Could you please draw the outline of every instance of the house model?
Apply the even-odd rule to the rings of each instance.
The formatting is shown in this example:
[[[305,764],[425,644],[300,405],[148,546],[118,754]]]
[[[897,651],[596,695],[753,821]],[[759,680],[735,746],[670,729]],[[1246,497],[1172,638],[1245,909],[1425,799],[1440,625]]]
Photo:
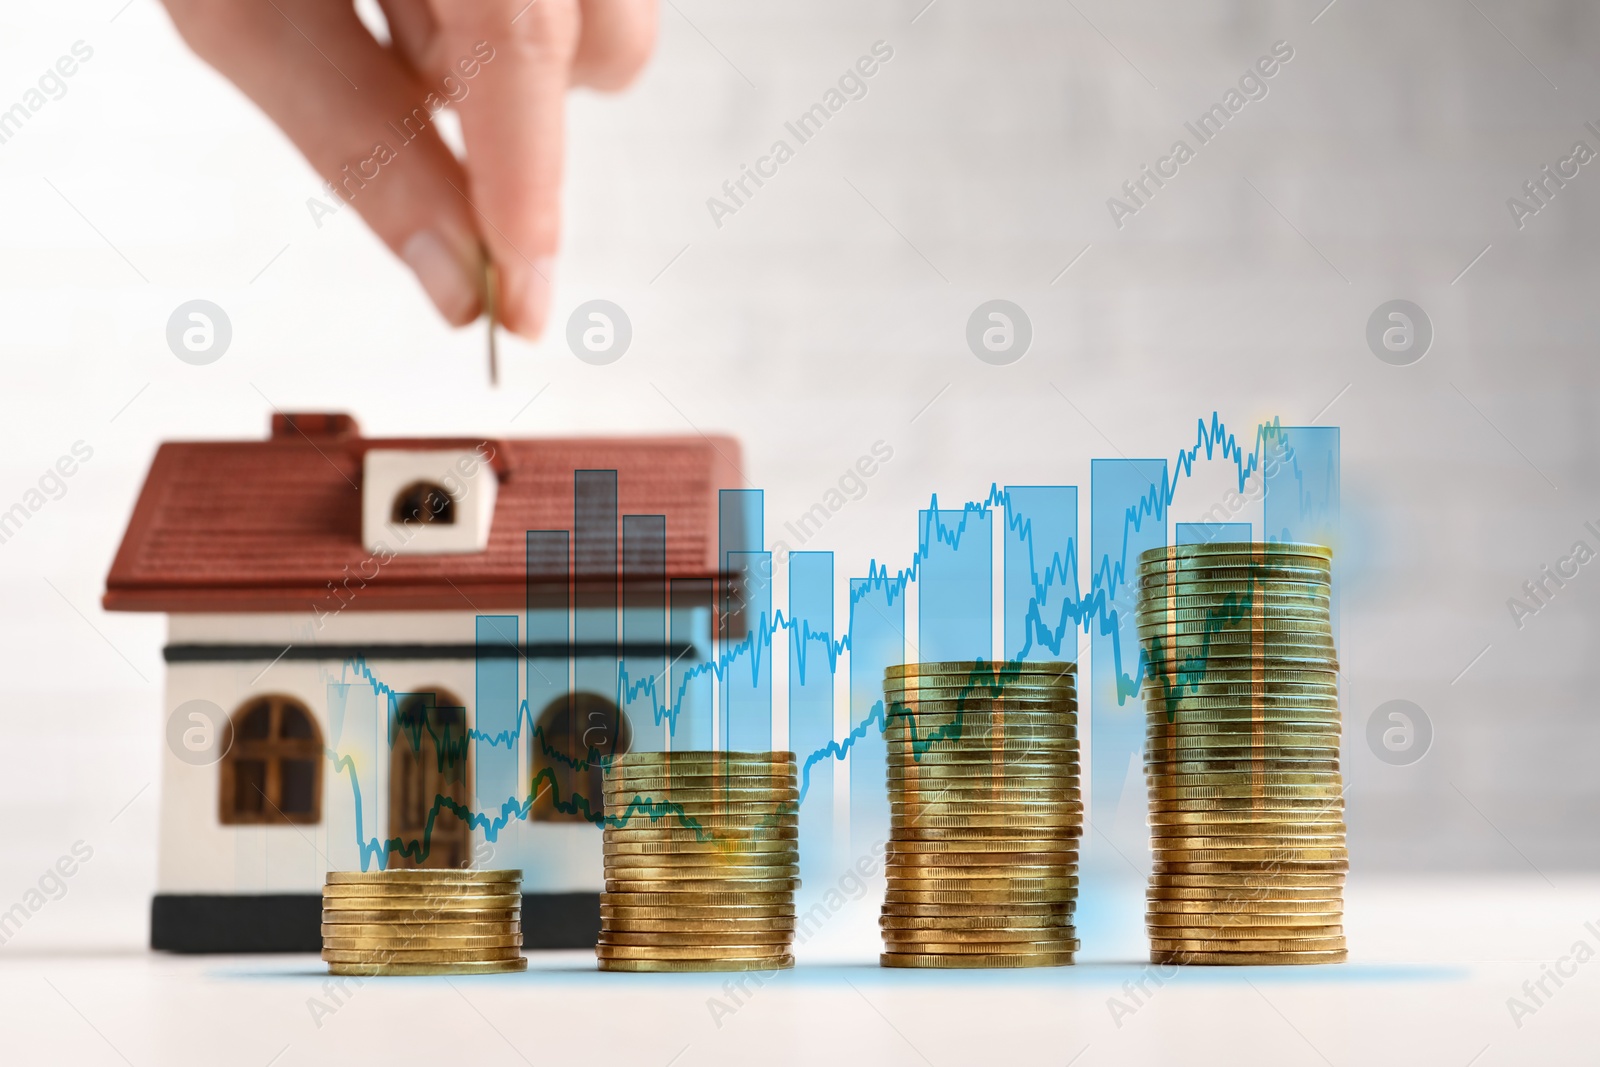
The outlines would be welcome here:
[[[712,656],[721,490],[739,486],[737,442],[724,438],[512,440],[364,438],[348,414],[279,414],[267,440],[166,443],[157,452],[107,580],[104,607],[168,615],[158,889],[152,908],[152,948],[182,951],[317,951],[322,890],[326,871],[378,865],[512,867],[524,870],[523,931],[528,947],[592,946],[598,930],[602,880],[599,775],[582,757],[662,744],[663,728],[631,680],[672,681],[690,721],[710,723],[710,684],[678,684]],[[710,747],[709,738],[678,733],[672,747]]]

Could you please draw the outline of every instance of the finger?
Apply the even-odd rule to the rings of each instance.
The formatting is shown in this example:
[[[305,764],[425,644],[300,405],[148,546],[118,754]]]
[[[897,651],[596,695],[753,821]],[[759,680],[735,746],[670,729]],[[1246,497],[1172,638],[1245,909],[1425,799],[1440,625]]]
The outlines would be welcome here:
[[[442,315],[457,326],[475,319],[480,307],[481,250],[474,218],[454,188],[466,184],[460,165],[436,133],[425,100],[427,93],[395,56],[376,42],[356,18],[352,7],[315,0],[166,0],[175,22],[193,49],[233,81],[275,121],[344,200],[353,205],[380,238],[407,262]]]
[[[572,84],[607,91],[618,91],[631,83],[643,69],[653,49],[657,28],[657,0],[581,0],[581,32],[572,72]]]
[[[476,56],[480,61],[477,77],[457,104],[466,146],[469,194],[490,254],[500,273],[503,319],[508,328],[533,339],[541,333],[549,307],[554,256],[559,244],[565,95],[579,31],[577,0],[485,0],[469,5],[433,0],[443,58]]]
[[[404,60],[413,74],[435,81],[436,49],[436,23],[426,0],[378,0],[388,24],[392,47]]]

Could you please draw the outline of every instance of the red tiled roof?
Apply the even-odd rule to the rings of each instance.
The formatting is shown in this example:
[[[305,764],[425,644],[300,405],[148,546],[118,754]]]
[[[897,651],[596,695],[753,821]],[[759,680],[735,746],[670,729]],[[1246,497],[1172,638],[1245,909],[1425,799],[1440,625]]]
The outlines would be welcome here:
[[[362,455],[371,447],[475,448],[479,439],[362,439],[352,423],[331,422],[322,433],[308,416],[279,416],[272,440],[166,443],[158,450],[106,583],[103,605],[109,610],[181,612],[306,611],[332,603],[327,583],[374,569],[361,538]],[[522,608],[526,594],[525,531],[573,529],[574,471],[581,469],[618,470],[619,514],[666,515],[666,565],[668,578],[711,577],[715,572],[718,489],[740,487],[739,445],[731,438],[530,439],[494,441],[500,484],[488,549],[480,554],[393,557],[347,605],[350,610],[502,610]]]

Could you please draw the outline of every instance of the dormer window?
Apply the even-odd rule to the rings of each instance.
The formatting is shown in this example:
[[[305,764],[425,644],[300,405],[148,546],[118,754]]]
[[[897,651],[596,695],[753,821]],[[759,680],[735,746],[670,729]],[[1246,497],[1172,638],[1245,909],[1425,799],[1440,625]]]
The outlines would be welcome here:
[[[418,481],[409,485],[396,495],[390,521],[397,524],[425,524],[452,525],[456,522],[455,499],[442,485],[427,481]]]
[[[494,447],[486,442],[474,447],[429,448],[369,447],[363,456],[362,529],[364,545],[382,561],[396,555],[466,554],[483,552],[489,543],[499,479],[493,465]]]

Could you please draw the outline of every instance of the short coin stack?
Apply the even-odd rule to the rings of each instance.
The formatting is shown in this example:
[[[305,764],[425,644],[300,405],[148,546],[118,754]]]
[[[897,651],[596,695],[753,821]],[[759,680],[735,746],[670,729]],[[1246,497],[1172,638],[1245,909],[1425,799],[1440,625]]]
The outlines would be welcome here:
[[[688,751],[670,753],[631,753],[617,758],[605,773],[604,892],[601,898],[602,929],[596,950],[601,970],[666,972],[770,970],[791,967],[798,879],[798,793],[795,754]]]
[[[329,872],[323,891],[322,957],[335,975],[462,975],[526,970],[527,961],[522,955],[520,870],[395,869],[369,872]]]
[[[1057,966],[1072,963],[1078,945],[1073,920],[1078,888],[1077,865],[1082,823],[1074,663],[999,664],[959,661],[905,664],[886,671],[888,789],[892,819],[886,860],[887,892],[880,923],[886,950],[880,958],[885,967],[978,968]]]
[[[1298,964],[1343,962],[1348,957],[1342,924],[1342,890],[1348,866],[1339,761],[1340,737],[1336,661],[1330,613],[1331,549],[1305,544],[1230,542],[1155,549],[1141,555],[1138,626],[1148,663],[1144,692],[1147,714],[1146,768],[1155,863],[1146,901],[1152,962],[1184,964]]]

